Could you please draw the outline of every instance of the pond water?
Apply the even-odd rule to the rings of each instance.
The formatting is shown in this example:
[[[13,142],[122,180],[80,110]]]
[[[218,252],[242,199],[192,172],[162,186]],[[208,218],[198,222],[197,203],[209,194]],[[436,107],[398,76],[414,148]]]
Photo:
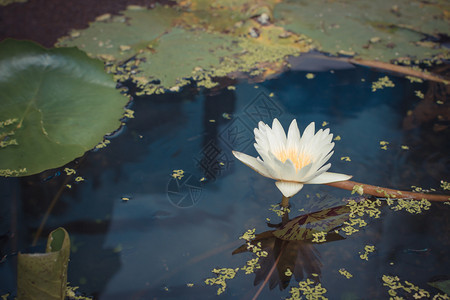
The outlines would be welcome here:
[[[188,87],[179,92],[135,98],[130,107],[136,112],[105,148],[90,152],[66,166],[74,169],[85,181],[75,182],[73,176],[67,176],[63,168],[24,178],[1,178],[1,233],[0,294],[15,293],[16,252],[43,251],[48,233],[59,226],[66,228],[70,235],[72,244],[68,278],[71,286],[78,286],[82,293],[100,299],[250,299],[257,294],[259,299],[282,299],[290,296],[290,287],[299,287],[294,277],[283,290],[276,270],[267,283],[263,283],[276,258],[265,259],[257,275],[239,270],[235,278],[228,280],[225,292],[216,297],[219,285],[206,285],[205,279],[217,277],[211,271],[216,268],[240,268],[256,255],[246,252],[232,255],[233,251],[246,242],[238,237],[254,227],[257,233],[269,231],[268,222],[279,223],[281,219],[270,208],[282,199],[273,181],[261,176],[235,159],[231,153],[232,149],[255,155],[253,129],[260,120],[271,123],[276,116],[286,129],[293,118],[297,119],[300,130],[314,120],[317,130],[326,122],[332,133],[342,139],[336,141],[331,171],[353,175],[355,181],[406,190],[414,186],[439,189],[440,181],[449,177],[449,138],[426,125],[407,130],[403,129],[404,118],[421,101],[414,91],[427,92],[429,83],[412,83],[407,79],[345,64],[331,66],[324,60],[281,74],[276,78],[255,84],[237,80],[226,83],[235,86],[211,91]],[[449,205],[434,202],[430,209],[420,214],[392,210],[389,206],[381,206],[381,218],[366,218],[368,225],[355,234],[324,243],[301,243],[291,249],[304,278],[312,278],[328,290],[324,295],[330,299],[387,299],[389,287],[383,286],[382,275],[398,276],[401,282],[408,281],[433,294],[441,292],[426,283],[449,272]],[[341,203],[343,198],[358,198],[350,192],[322,185],[308,185],[291,200],[291,218],[313,211],[315,207],[331,207]],[[45,225],[36,247],[31,247],[33,237],[50,203],[56,196],[58,200]],[[387,75],[395,85],[372,92],[372,83]],[[375,246],[375,251],[368,254],[368,261],[360,258],[366,245]],[[354,276],[348,279],[338,272],[343,267]],[[183,170],[183,178],[173,178],[174,170]],[[388,141],[387,150],[381,149],[380,141]],[[280,260],[289,260],[289,254],[282,254]],[[316,76],[307,79],[308,72]]]

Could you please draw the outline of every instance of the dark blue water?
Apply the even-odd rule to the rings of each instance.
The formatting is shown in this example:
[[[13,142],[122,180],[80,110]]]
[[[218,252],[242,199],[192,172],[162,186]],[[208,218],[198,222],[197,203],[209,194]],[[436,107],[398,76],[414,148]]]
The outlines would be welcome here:
[[[238,238],[248,229],[256,228],[257,233],[268,231],[267,218],[274,224],[281,221],[269,208],[282,199],[274,181],[261,176],[236,160],[231,153],[232,148],[256,156],[253,146],[253,129],[260,120],[271,123],[276,116],[286,128],[295,117],[301,130],[313,120],[319,129],[325,121],[333,134],[342,138],[335,145],[331,171],[354,175],[355,181],[408,190],[413,186],[439,189],[440,181],[449,179],[448,136],[435,130],[429,121],[406,131],[404,122],[409,110],[413,110],[420,100],[414,93],[417,89],[425,93],[430,87],[430,83],[410,83],[407,79],[389,75],[395,86],[372,92],[371,83],[386,74],[363,68],[345,68],[330,71],[324,63],[313,79],[306,79],[307,71],[291,71],[264,83],[250,84],[238,81],[232,82],[236,89],[218,88],[212,91],[188,87],[181,92],[135,98],[131,107],[135,112],[135,118],[127,120],[125,126],[106,148],[91,152],[69,164],[85,181],[78,184],[64,174],[64,168],[25,178],[4,178],[0,179],[1,191],[0,251],[3,259],[0,265],[0,294],[15,291],[14,268],[17,251],[43,250],[48,232],[60,226],[66,227],[71,237],[72,250],[69,268],[69,281],[87,295],[102,299],[208,299],[216,297],[217,286],[212,287],[205,284],[204,279],[214,277],[213,268],[240,268],[253,257],[250,253],[230,254],[244,242]],[[369,225],[356,234],[334,242],[299,246],[299,258],[305,266],[304,278],[312,275],[306,271],[309,266],[318,276],[330,299],[386,299],[388,288],[384,287],[381,279],[383,275],[395,275],[435,294],[439,291],[425,284],[434,277],[449,274],[449,205],[433,204],[429,211],[416,215],[383,207],[381,219],[367,219]],[[349,192],[319,185],[308,185],[291,200],[291,218],[309,211],[319,203],[324,207],[338,203],[345,197],[356,197]],[[237,277],[230,280],[220,299],[252,299],[262,283],[254,286],[255,275],[239,271]],[[64,189],[45,226],[43,237],[39,239],[37,247],[31,247],[33,237],[49,204],[61,187],[68,183],[72,185],[72,189]],[[289,297],[289,287],[299,285],[293,278],[286,289],[264,287],[258,299],[276,299]],[[359,259],[365,245],[374,245],[376,250],[367,261]],[[344,267],[354,276],[348,280],[337,272]],[[178,179],[171,176],[174,170],[184,170],[183,177]],[[389,141],[387,150],[380,149],[380,141]],[[340,157],[349,157],[351,161],[343,161]]]

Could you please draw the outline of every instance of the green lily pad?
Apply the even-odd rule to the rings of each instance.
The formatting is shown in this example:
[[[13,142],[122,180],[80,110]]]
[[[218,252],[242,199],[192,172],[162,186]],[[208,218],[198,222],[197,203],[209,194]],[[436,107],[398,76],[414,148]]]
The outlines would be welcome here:
[[[171,29],[172,24],[179,15],[178,11],[171,8],[158,6],[150,10],[143,8],[133,8],[122,12],[121,16],[113,16],[105,15],[101,17],[95,22],[91,23],[88,29],[77,31],[72,31],[71,35],[60,39],[58,45],[67,47],[76,46],[94,57],[100,58],[106,61],[116,61],[120,62],[128,59],[140,52],[146,49],[151,49],[157,42],[158,38]]]
[[[142,94],[160,93],[168,89],[176,90],[193,79],[200,86],[211,87],[215,85],[212,78],[231,74],[270,75],[282,69],[282,64],[286,62],[286,56],[306,52],[311,49],[305,38],[291,34],[287,36],[283,28],[270,25],[262,26],[251,18],[260,12],[256,4],[247,7],[242,1],[225,6],[219,5],[203,5],[201,1],[192,3],[189,10],[183,10],[179,7],[165,7],[157,6],[153,9],[127,9],[118,16],[103,16],[87,29],[73,32],[69,37],[61,38],[58,45],[75,46],[87,52],[90,56],[100,58],[113,64],[108,70],[117,75],[118,81],[132,79],[142,88]],[[248,35],[251,30],[255,31],[257,26],[258,30],[257,37]],[[262,11],[270,11],[271,4],[267,4]]]
[[[68,233],[65,229],[60,227],[50,233],[47,242],[46,253],[28,254],[19,253],[17,262],[18,280],[18,299],[27,300],[61,300],[65,299],[66,292],[68,263],[70,254],[70,241]]]
[[[161,37],[160,41],[155,53],[147,52],[141,54],[137,57],[144,59],[139,65],[139,69],[147,75],[148,81],[157,80],[162,87],[169,88],[179,85],[184,85],[187,79],[191,78],[196,70],[210,70],[211,68],[219,66],[221,58],[227,55],[231,55],[243,50],[233,45],[236,39],[229,36],[219,34],[203,32],[188,31],[178,28],[174,28],[171,32]]]
[[[0,6],[6,6],[13,3],[25,2],[28,0],[0,0]]]
[[[102,141],[104,135],[112,132],[120,126],[120,119],[124,111],[123,107],[129,100],[116,89],[112,76],[105,73],[103,62],[89,58],[83,51],[73,48],[46,49],[34,43],[25,41],[6,40],[0,43],[0,176],[21,176],[35,174],[47,169],[59,167],[82,155]]]
[[[440,290],[445,293],[445,294],[450,295],[450,280],[442,280],[438,281],[428,282],[429,285],[434,287]]]
[[[447,51],[437,43],[421,42],[427,36],[437,37],[439,33],[449,34],[449,20],[445,16],[443,6],[449,6],[444,1],[426,4],[421,1],[400,0],[395,2],[362,0],[349,2],[342,0],[334,1],[320,0],[318,1],[285,1],[276,5],[274,9],[274,14],[277,24],[293,32],[306,35],[314,40],[322,51],[334,54],[345,54],[354,55],[361,58],[388,62],[392,60],[407,56],[419,59],[425,59]]]

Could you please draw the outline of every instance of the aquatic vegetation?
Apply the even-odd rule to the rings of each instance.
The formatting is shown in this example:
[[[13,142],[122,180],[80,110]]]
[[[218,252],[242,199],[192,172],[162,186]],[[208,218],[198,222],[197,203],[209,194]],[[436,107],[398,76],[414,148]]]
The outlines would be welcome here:
[[[406,280],[402,283],[397,276],[382,275],[383,286],[389,287],[388,293],[392,300],[392,297],[399,297],[399,294],[409,295],[415,299],[430,298],[430,293],[423,289],[421,289],[417,286]],[[432,299],[448,299],[448,296],[445,298],[445,295],[441,295],[437,294]]]
[[[312,234],[314,238],[312,240],[313,243],[319,243],[326,242],[326,238],[327,232],[319,232],[315,233],[312,233]]]
[[[352,195],[356,193],[360,195],[363,195],[364,192],[363,185],[355,185],[352,190],[351,193]]]
[[[252,228],[254,229],[250,229],[246,231],[243,235],[238,238],[240,239],[244,239],[245,241],[249,241],[254,239],[255,238],[255,234],[256,228]]]
[[[341,268],[338,270],[340,274],[344,276],[348,279],[352,278],[354,276],[351,273],[344,268]]]
[[[303,299],[303,295],[306,299],[310,300],[314,300],[329,299],[323,295],[328,291],[323,287],[322,287],[321,283],[316,283],[312,280],[311,279],[307,279],[304,281],[300,281],[298,287],[291,287],[290,291],[291,297],[286,299],[287,300],[296,300]]]
[[[110,140],[105,139],[97,145],[96,144],[95,149],[101,149],[107,147],[107,145],[109,145],[111,143]]]
[[[69,261],[70,249],[70,239],[67,231],[63,228],[58,228],[49,234],[45,253],[33,254],[18,254],[17,268],[18,272],[17,276],[18,288],[18,298],[23,299],[38,299],[61,300],[65,299],[67,284],[67,269]]]
[[[423,79],[417,77],[411,76],[405,76],[405,78],[406,78],[412,83],[423,83]]]
[[[28,0],[1,0],[0,2],[0,6],[5,6],[10,4],[12,3],[16,3],[25,2]]]
[[[78,286],[74,287],[67,285],[66,292],[66,296],[68,300],[92,300],[93,298],[80,295],[77,294],[77,290],[80,288]]]
[[[76,49],[46,49],[32,42],[23,41],[5,40],[0,43],[0,119],[0,176],[24,176],[38,173],[44,170],[59,167],[82,155],[87,151],[95,147],[104,136],[118,129],[121,124],[120,119],[123,113],[123,108],[128,101],[127,97],[121,94],[111,76],[105,73],[102,62],[87,57],[85,53]]]
[[[178,170],[173,170],[173,172],[171,176],[174,178],[179,180],[183,178],[184,176],[184,170],[180,169]]]
[[[362,260],[366,260],[367,262],[368,258],[368,254],[374,252],[375,250],[375,246],[371,245],[366,245],[364,248],[364,253],[361,253],[360,251],[360,257]]]
[[[347,180],[352,176],[336,173],[327,172],[331,164],[324,165],[329,159],[333,153],[334,142],[331,142],[333,135],[329,133],[329,129],[320,129],[316,134],[314,122],[309,124],[301,137],[295,118],[291,123],[287,136],[279,121],[275,118],[273,121],[272,128],[268,125],[260,122],[259,127],[254,130],[256,143],[255,147],[261,157],[255,158],[237,151],[233,151],[234,156],[242,162],[263,176],[277,180],[276,185],[282,193],[284,197],[291,197],[301,190],[304,184],[322,184],[332,182]]]
[[[388,76],[383,76],[385,77],[381,77],[376,81],[372,83],[372,91],[374,92],[380,89],[382,89],[386,87],[393,87],[395,86],[393,82],[390,80]]]
[[[334,232],[335,229],[343,225],[349,218],[349,214],[350,210],[348,206],[344,205],[328,208],[298,216],[287,222],[273,232],[273,235],[283,240],[295,241],[293,240],[319,242],[332,241],[340,238],[340,236]]]
[[[217,277],[213,278],[209,278],[204,281],[208,285],[218,285],[220,286],[218,290],[217,291],[217,295],[218,295],[222,294],[225,290],[227,286],[227,285],[226,281],[235,277],[237,272],[238,272],[239,268],[231,269],[233,268],[223,268],[219,269],[213,269],[212,272],[213,273],[217,275]]]
[[[70,168],[66,168],[65,167],[64,172],[66,172],[66,175],[71,175],[76,174],[76,170]]]
[[[389,149],[388,148],[389,142],[385,141],[380,141],[380,149],[385,150]]]
[[[372,218],[379,218],[381,213],[379,207],[381,206],[381,202],[378,198],[375,201],[365,198],[360,201],[355,201],[354,199],[350,199],[347,204],[350,211],[348,220],[343,223],[344,225],[340,229],[348,236],[358,232],[360,228],[367,226],[367,222],[360,217],[368,216]]]
[[[297,54],[311,50],[310,41],[301,35],[289,34],[281,27],[268,24],[263,25],[251,18],[258,13],[246,2],[239,10],[236,4],[228,6],[191,2],[172,7],[160,6],[150,9],[139,7],[130,7],[118,16],[107,15],[90,24],[88,29],[75,31],[59,40],[58,46],[76,46],[85,51],[91,56],[102,59],[108,63],[108,70],[116,75],[116,80],[121,81],[131,79],[143,90],[137,94],[163,93],[167,90],[176,91],[193,80],[200,86],[211,87],[217,85],[213,78],[247,73],[252,76],[267,77],[284,69],[286,64],[285,56]],[[247,35],[252,30],[258,32],[257,36]]]
[[[415,91],[415,95],[421,99],[424,99],[424,93],[423,95],[422,91],[418,90],[419,91]]]
[[[321,0],[305,2],[284,1],[276,5],[273,12],[277,24],[295,33],[305,34],[312,39],[320,50],[335,55],[347,55],[354,56],[359,59],[373,60],[387,62],[407,57],[420,60],[439,55],[444,55],[449,51],[437,43],[421,43],[425,37],[437,37],[439,33],[448,33],[448,20],[444,15],[443,3],[435,2],[424,5],[418,0],[413,1],[403,0],[397,1],[394,6],[392,2],[352,1],[333,1]]]
[[[404,210],[412,214],[419,214],[423,212],[424,210],[428,210],[431,206],[431,204],[427,199],[423,199],[419,201],[415,200],[401,199],[396,200],[396,201],[389,199],[388,198],[387,202],[391,209],[395,211],[397,211]]]
[[[290,209],[286,207],[283,207],[278,204],[272,204],[270,209],[268,210],[275,212],[279,218],[286,214],[284,213],[289,213],[290,211]]]

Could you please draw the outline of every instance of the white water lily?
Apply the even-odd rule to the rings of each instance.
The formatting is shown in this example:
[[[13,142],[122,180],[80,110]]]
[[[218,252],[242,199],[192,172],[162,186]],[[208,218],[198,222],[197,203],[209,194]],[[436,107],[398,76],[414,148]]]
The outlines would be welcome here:
[[[256,158],[237,151],[233,151],[234,156],[242,162],[263,176],[277,180],[276,185],[282,193],[284,197],[291,197],[300,191],[304,184],[322,184],[347,180],[353,176],[337,173],[327,172],[332,165],[329,163],[325,165],[335,151],[332,151],[334,144],[332,141],[333,136],[328,129],[320,129],[315,134],[315,126],[314,122],[310,123],[306,128],[301,136],[295,119],[291,122],[287,136],[280,122],[275,118],[271,127],[263,122],[259,122],[259,128],[254,129],[256,143],[254,145],[260,156]]]

